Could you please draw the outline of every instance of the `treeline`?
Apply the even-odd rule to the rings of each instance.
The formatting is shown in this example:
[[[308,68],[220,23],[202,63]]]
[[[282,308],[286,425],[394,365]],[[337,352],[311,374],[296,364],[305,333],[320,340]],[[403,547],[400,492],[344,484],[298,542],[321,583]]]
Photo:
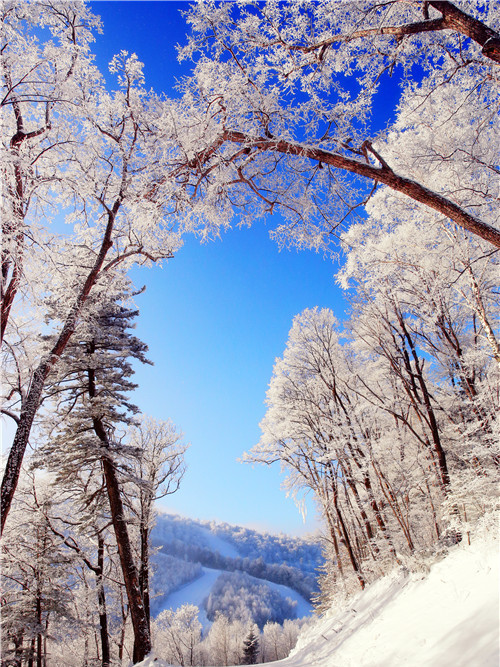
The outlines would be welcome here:
[[[286,535],[274,535],[266,533],[261,533],[249,528],[226,524],[212,523],[211,528],[215,535],[219,536],[235,546],[240,553],[251,560],[256,560],[262,557],[266,563],[280,564],[284,563],[297,569],[315,574],[322,561],[321,546],[317,537],[305,538],[292,538]]]
[[[285,564],[314,574],[322,561],[321,546],[317,537],[305,538],[291,537],[284,534],[276,535],[269,533],[262,533],[249,528],[211,521],[200,521],[173,515],[160,514],[151,538],[159,545],[176,540],[211,549],[213,551],[217,550],[210,541],[210,536],[222,540],[241,556],[254,560],[262,557],[266,563]]]
[[[267,564],[261,557],[255,560],[247,558],[234,558],[223,556],[218,552],[176,540],[161,545],[162,551],[178,558],[201,564],[206,567],[232,572],[237,571],[245,572],[254,577],[290,587],[301,595],[309,602],[316,589],[316,577],[305,573],[298,569],[285,564]]]
[[[216,665],[220,666],[263,663],[285,658],[295,646],[300,629],[305,625],[304,620],[285,620],[283,625],[273,622],[266,623],[261,630],[253,623],[236,620],[231,621],[224,614],[218,614],[206,636],[202,632],[202,627],[198,619],[199,609],[192,605],[185,605],[176,611],[168,610],[161,613],[153,623],[154,649],[156,654],[169,664],[186,666],[201,665]]]

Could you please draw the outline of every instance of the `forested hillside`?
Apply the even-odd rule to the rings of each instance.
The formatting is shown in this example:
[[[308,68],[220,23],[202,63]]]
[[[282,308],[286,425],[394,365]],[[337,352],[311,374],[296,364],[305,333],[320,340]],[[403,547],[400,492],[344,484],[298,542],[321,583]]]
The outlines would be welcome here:
[[[249,529],[212,522],[202,522],[160,513],[152,533],[152,540],[156,552],[153,557],[152,608],[154,615],[169,607],[186,603],[196,604],[202,610],[201,619],[207,627],[222,613],[230,621],[254,622],[261,628],[268,622],[282,623],[286,619],[295,619],[311,613],[311,599],[318,593],[317,580],[322,559],[319,538],[301,539],[282,535],[278,536]],[[201,578],[205,580],[188,587],[188,583],[195,582]],[[193,591],[199,591],[193,600]],[[252,558],[256,553],[261,554],[256,558]],[[169,595],[177,591],[175,597]],[[183,600],[183,589],[186,595]]]
[[[153,544],[160,549],[161,554],[192,563],[198,563],[209,568],[224,570],[231,572],[238,571],[244,572],[254,577],[290,587],[310,602],[317,589],[318,570],[322,562],[319,538],[303,539],[260,533],[254,530],[212,522],[199,522],[170,515],[160,514],[152,534]]]
[[[488,520],[471,537],[471,544],[463,543],[452,548],[447,556],[433,561],[429,559],[413,572],[398,568],[346,602],[339,601],[323,616],[306,625],[291,655],[278,663],[274,662],[279,656],[274,653],[273,642],[269,633],[260,637],[259,657],[269,664],[285,667],[328,667],[344,665],[348,667],[401,667],[443,666],[466,667],[477,665],[484,667],[496,667],[500,654],[499,634],[498,555],[499,548],[497,522]],[[166,654],[159,651],[143,664],[163,667]]]

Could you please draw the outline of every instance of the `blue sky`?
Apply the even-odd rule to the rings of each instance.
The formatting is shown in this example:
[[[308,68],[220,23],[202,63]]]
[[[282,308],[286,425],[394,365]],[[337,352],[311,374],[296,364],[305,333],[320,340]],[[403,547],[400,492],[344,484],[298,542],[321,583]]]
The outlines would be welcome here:
[[[271,219],[266,226],[260,221],[252,229],[231,230],[219,241],[203,245],[190,237],[177,256],[162,269],[136,270],[132,276],[137,286],[146,285],[148,290],[136,300],[141,311],[136,334],[149,345],[149,356],[155,365],[138,369],[136,380],[140,386],[133,398],[143,412],[161,419],[171,418],[184,432],[191,445],[187,458],[188,470],[180,490],[165,501],[166,507],[180,514],[201,519],[213,519],[270,530],[299,534],[315,530],[314,509],[310,503],[306,524],[294,504],[280,489],[282,478],[277,465],[269,468],[239,464],[236,460],[259,440],[258,425],[265,412],[265,395],[275,358],[283,352],[293,317],[307,307],[331,307],[341,320],[345,306],[342,293],[334,284],[335,266],[321,255],[310,252],[280,251],[267,235],[274,224]],[[91,7],[103,20],[104,34],[98,37],[94,48],[101,71],[106,72],[109,60],[120,50],[134,51],[145,64],[146,85],[173,96],[174,79],[186,74],[188,65],[179,66],[176,61],[175,43],[183,42],[188,29],[178,11],[188,3],[168,2],[92,2]]]

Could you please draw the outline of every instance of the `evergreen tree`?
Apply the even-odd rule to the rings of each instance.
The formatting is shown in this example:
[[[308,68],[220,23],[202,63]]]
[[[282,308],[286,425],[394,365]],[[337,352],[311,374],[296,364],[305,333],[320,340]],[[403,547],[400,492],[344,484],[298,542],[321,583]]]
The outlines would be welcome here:
[[[243,643],[244,644],[243,655],[243,665],[253,665],[257,663],[258,652],[259,648],[259,644],[258,637],[254,630],[252,626],[246,638]]]
[[[143,651],[140,646],[150,647],[149,627],[130,538],[123,498],[122,488],[133,460],[141,455],[139,449],[122,444],[119,428],[130,425],[138,410],[128,399],[127,394],[137,386],[130,380],[133,373],[132,360],[149,363],[145,355],[147,346],[130,333],[134,319],[138,313],[125,305],[131,294],[130,283],[123,277],[120,289],[107,294],[101,293],[91,302],[63,358],[53,385],[53,394],[59,398],[56,408],[60,425],[42,453],[56,474],[56,482],[80,488],[82,505],[87,514],[105,492],[115,535],[134,631],[134,656],[138,659]]]

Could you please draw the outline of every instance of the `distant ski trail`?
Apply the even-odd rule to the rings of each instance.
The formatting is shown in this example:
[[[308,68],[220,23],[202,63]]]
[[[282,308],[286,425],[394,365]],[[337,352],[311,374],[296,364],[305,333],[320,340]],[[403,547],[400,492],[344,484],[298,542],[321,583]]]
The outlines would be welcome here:
[[[158,606],[158,613],[166,609],[176,609],[186,604],[191,604],[199,607],[199,619],[204,629],[208,628],[211,624],[207,617],[203,606],[203,602],[208,595],[216,580],[224,571],[202,567],[202,575],[195,580],[188,583],[165,597],[164,601]]]

